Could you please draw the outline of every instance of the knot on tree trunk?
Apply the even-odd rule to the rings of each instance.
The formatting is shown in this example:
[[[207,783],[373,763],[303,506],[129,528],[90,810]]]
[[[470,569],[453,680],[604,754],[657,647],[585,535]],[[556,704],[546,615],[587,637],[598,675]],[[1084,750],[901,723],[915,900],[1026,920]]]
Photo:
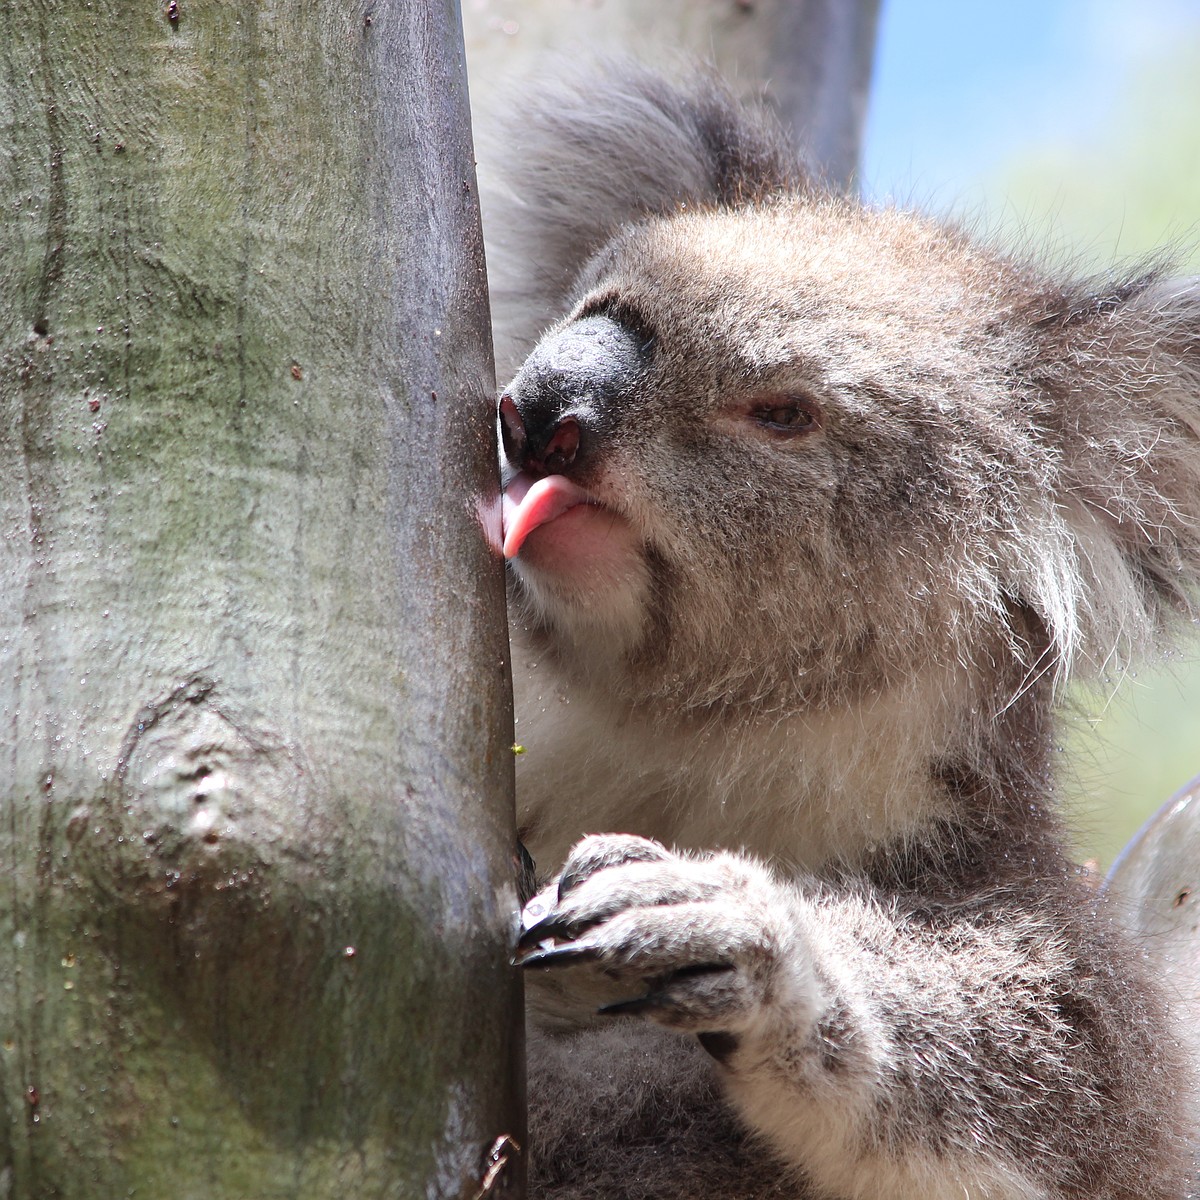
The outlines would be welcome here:
[[[126,734],[103,815],[79,814],[84,829],[98,833],[114,867],[109,882],[129,900],[151,909],[172,909],[203,894],[234,893],[244,899],[268,900],[274,871],[286,861],[291,871],[318,870],[316,845],[309,841],[306,776],[297,751],[223,702],[213,681],[197,675],[140,710]]]
[[[251,1120],[265,1120],[271,1137],[300,1137],[299,1117],[288,1095],[298,1086],[284,1065],[305,1062],[335,1103],[337,1090],[329,1084],[340,1068],[335,1045],[325,1061],[311,1046],[312,1031],[347,1004],[355,986],[359,922],[340,910],[334,893],[340,842],[310,789],[299,751],[226,700],[212,680],[196,676],[140,709],[125,736],[116,771],[94,803],[78,809],[66,827],[71,859],[103,899],[98,947],[146,1005],[170,1012],[189,1043],[214,1062]],[[316,1105],[304,1109],[303,1120],[318,1119]]]

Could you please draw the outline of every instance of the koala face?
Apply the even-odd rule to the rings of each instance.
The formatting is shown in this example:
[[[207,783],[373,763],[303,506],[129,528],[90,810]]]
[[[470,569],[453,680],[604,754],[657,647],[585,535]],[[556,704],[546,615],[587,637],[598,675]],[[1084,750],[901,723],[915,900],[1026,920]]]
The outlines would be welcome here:
[[[576,687],[665,710],[780,715],[850,704],[901,684],[949,717],[949,728],[1003,712],[1030,683],[1113,671],[1172,642],[1196,612],[1200,570],[1200,280],[1171,279],[1169,262],[1142,264],[1128,275],[1079,280],[917,215],[870,208],[822,189],[766,112],[737,107],[711,78],[681,90],[634,68],[596,87],[578,79],[541,97],[523,117],[489,247],[501,358],[520,363],[499,410],[505,445],[511,594],[517,637]],[[567,314],[535,345],[538,332],[556,311]]]
[[[621,679],[646,697],[669,696],[690,706],[743,703],[775,710],[830,702],[948,660],[992,654],[1015,639],[1003,613],[1018,598],[1054,457],[1039,445],[1039,400],[1022,382],[1021,359],[1032,352],[1015,316],[1024,279],[1004,260],[972,249],[964,238],[905,214],[868,211],[843,200],[789,197],[742,209],[689,212],[651,220],[619,234],[584,266],[571,313],[544,337],[504,394],[499,412],[510,481],[506,552],[513,561],[518,610],[553,647],[573,647],[593,669],[619,662]]]

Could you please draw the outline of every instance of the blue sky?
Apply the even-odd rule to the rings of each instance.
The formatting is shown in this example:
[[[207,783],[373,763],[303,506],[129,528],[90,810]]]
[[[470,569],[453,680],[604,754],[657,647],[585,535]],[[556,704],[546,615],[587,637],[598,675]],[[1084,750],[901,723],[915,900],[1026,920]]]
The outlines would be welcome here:
[[[1105,126],[1113,122],[1122,84],[1144,64],[1164,55],[1181,37],[1200,31],[1200,0],[1006,0],[1002,3],[957,3],[952,0],[884,0],[874,82],[864,146],[863,181],[866,194],[877,199],[891,196],[941,208],[976,203],[991,180],[1027,147],[1102,140]]]

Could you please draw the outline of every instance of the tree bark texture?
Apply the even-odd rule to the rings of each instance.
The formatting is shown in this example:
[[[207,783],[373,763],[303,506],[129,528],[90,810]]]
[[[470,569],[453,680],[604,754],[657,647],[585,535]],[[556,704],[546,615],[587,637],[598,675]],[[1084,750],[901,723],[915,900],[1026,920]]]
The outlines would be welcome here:
[[[521,1139],[515,1084],[519,995],[506,959],[514,897],[509,703],[501,573],[476,517],[495,496],[490,353],[458,14],[450,0],[178,0],[174,2],[8,0],[0,10],[1,270],[0,287],[0,762],[0,1195],[27,1198],[473,1197],[504,1192],[505,1134]]]
[[[733,86],[757,97],[766,84],[768,99],[793,128],[811,160],[836,187],[850,187],[857,167],[861,133],[866,111],[880,0],[645,0],[466,0],[463,5],[473,86],[478,104],[481,78],[497,75],[516,83],[539,69],[539,62],[549,46],[577,61],[581,56],[630,55],[649,63],[667,65],[684,55],[713,62]]]

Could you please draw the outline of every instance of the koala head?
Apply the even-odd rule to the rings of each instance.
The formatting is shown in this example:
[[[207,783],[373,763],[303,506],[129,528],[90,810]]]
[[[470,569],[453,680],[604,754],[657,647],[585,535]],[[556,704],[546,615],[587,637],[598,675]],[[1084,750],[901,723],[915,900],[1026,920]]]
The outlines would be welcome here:
[[[969,702],[1075,668],[1096,669],[1158,641],[1174,614],[1187,614],[1200,567],[1200,302],[1196,288],[1150,270],[1133,279],[1075,285],[927,218],[834,195],[811,183],[761,113],[742,114],[710,81],[684,93],[636,73],[545,103],[526,132],[532,157],[513,172],[520,220],[534,231],[520,251],[535,282],[524,304],[560,303],[566,314],[540,338],[502,395],[499,412],[506,469],[506,540],[518,623],[573,668],[635,701],[784,714],[867,696],[920,675],[953,674],[968,682]]]

